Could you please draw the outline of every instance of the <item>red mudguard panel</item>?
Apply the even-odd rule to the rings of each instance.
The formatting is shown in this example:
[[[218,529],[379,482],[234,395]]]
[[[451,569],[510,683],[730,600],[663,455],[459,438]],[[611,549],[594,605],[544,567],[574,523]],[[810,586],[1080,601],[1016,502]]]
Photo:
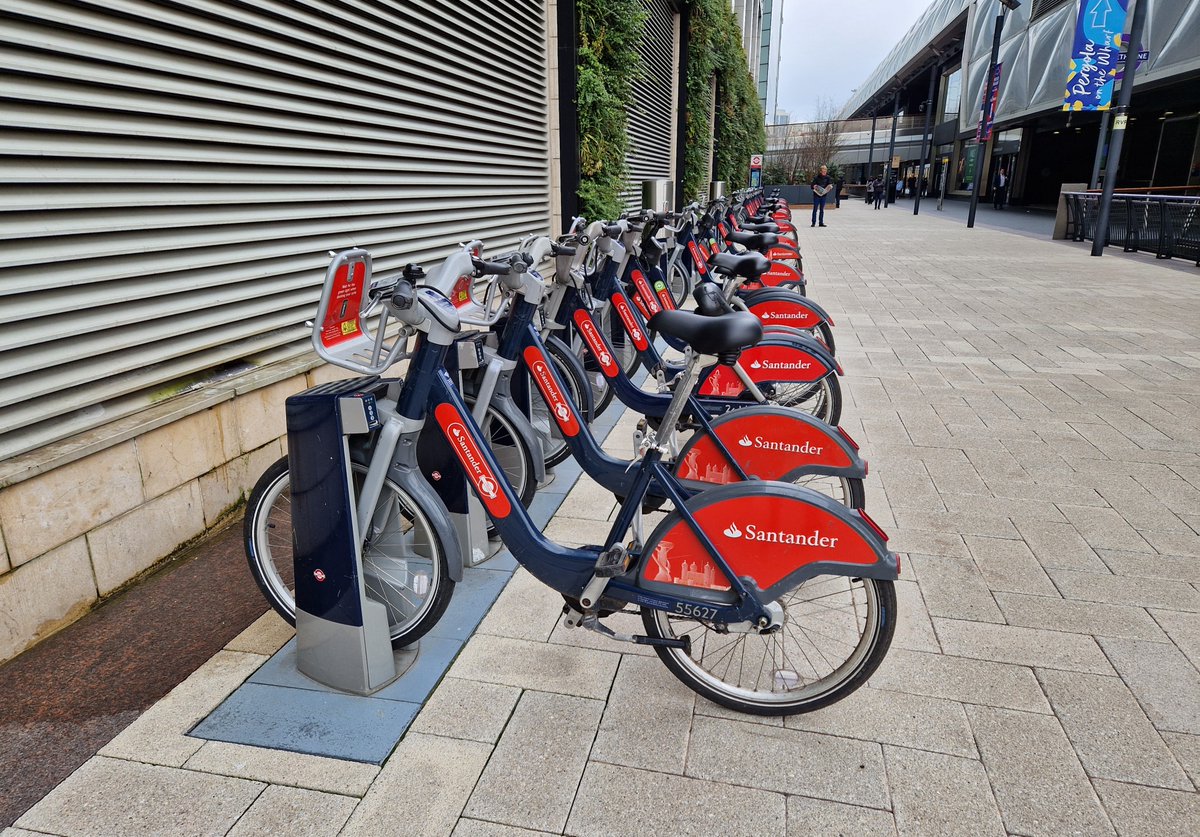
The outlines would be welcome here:
[[[848,468],[855,465],[842,446],[831,440],[816,422],[802,420],[785,415],[764,415],[755,410],[751,416],[739,416],[740,410],[729,413],[730,418],[715,424],[713,433],[733,456],[748,475],[766,480],[780,479],[806,466],[822,465],[835,468]],[[726,458],[708,435],[699,435],[693,445],[682,452],[677,471],[679,478],[718,484],[725,484],[738,481]]]
[[[738,361],[754,383],[762,381],[813,382],[820,380],[830,371],[819,359],[801,349],[787,346],[757,346],[743,352]],[[701,385],[698,395],[707,396],[737,397],[745,390],[744,386],[732,367],[717,364]]]
[[[821,321],[821,317],[801,302],[794,302],[782,300],[771,300],[750,305],[749,310],[765,324],[774,325],[784,325],[801,329],[808,329],[815,328]]]
[[[876,550],[844,517],[857,513],[847,510],[841,516],[799,499],[771,492],[726,499],[697,509],[693,515],[738,577],[750,576],[762,590],[768,590],[802,567],[819,562],[835,562],[848,565],[873,566],[881,560]],[[717,591],[729,590],[730,582],[697,539],[686,522],[679,520],[656,542],[640,573],[642,582],[674,584]]]
[[[804,283],[803,273],[793,266],[779,262],[772,262],[770,270],[760,276],[762,284],[776,288],[784,283],[795,283],[800,284]]]

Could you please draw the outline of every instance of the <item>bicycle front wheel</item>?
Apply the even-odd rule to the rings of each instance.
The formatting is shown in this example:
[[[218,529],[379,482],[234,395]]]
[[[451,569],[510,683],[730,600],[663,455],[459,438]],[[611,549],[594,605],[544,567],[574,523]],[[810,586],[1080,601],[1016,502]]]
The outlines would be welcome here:
[[[645,632],[654,638],[690,639],[690,650],[656,646],[656,651],[666,666],[685,685],[713,702],[737,711],[759,715],[787,715],[814,711],[844,698],[866,682],[885,656],[894,633],[896,601],[893,582],[838,576],[819,576],[800,585],[776,602],[785,610],[782,627],[768,634],[726,632],[711,623],[662,611],[642,609]]]
[[[387,607],[391,641],[396,648],[415,642],[433,626],[447,608],[455,582],[449,577],[447,551],[437,531],[409,494],[389,479],[385,481],[373,519],[380,531],[363,542],[362,551],[364,582],[369,596]],[[251,573],[270,605],[289,623],[295,625],[292,513],[288,461],[286,455],[265,471],[249,498],[244,523],[245,548]],[[352,467],[357,492],[367,469],[356,462]]]

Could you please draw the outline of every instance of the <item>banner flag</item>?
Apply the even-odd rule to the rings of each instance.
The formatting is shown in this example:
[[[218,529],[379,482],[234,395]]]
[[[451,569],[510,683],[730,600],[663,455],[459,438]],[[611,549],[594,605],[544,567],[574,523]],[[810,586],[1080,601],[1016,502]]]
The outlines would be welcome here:
[[[1124,47],[1125,38],[1122,33],[1125,26],[1128,0],[1081,0],[1080,4],[1062,109],[1066,111],[1106,110],[1111,107],[1119,54]]]
[[[995,67],[988,93],[989,100],[986,112],[981,115],[981,119],[977,129],[976,142],[985,142],[990,139],[994,122],[998,98],[998,94],[1003,64],[1002,62],[998,62]]]

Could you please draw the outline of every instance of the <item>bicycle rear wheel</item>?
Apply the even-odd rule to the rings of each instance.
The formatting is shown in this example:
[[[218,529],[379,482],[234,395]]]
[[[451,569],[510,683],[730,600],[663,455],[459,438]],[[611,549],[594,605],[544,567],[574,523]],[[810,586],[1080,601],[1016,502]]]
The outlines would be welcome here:
[[[369,596],[387,607],[391,639],[395,648],[407,645],[422,637],[442,615],[451,598],[455,582],[449,577],[447,552],[441,538],[427,516],[402,488],[386,479],[377,507],[377,519],[384,519],[380,533],[362,544],[364,581]],[[274,463],[260,478],[248,501],[244,522],[243,536],[250,572],[272,608],[294,626],[296,605],[294,596],[292,514],[287,456]],[[357,491],[365,474],[366,467],[356,462],[352,467]]]
[[[836,425],[840,419],[842,408],[842,395],[839,381],[835,374],[830,374],[815,382],[794,382],[780,381],[758,384],[769,403],[795,408],[812,415],[830,425]],[[753,397],[747,394],[743,397],[747,399]]]
[[[729,709],[756,715],[790,715],[816,710],[842,699],[866,682],[885,656],[894,633],[896,600],[893,582],[838,576],[819,576],[796,587],[776,603],[785,610],[782,627],[767,634],[722,631],[710,622],[654,610],[641,610],[646,634],[661,639],[690,639],[690,650],[656,646],[656,651],[666,666],[679,680],[699,694]]]

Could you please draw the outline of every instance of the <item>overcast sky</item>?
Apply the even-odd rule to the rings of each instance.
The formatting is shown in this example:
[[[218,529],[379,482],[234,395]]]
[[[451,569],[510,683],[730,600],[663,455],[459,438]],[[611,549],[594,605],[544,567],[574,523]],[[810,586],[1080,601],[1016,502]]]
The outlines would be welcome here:
[[[809,121],[815,117],[818,102],[822,97],[832,100],[838,110],[891,50],[930,4],[929,0],[783,0],[783,21],[777,107],[790,113],[792,122]]]

